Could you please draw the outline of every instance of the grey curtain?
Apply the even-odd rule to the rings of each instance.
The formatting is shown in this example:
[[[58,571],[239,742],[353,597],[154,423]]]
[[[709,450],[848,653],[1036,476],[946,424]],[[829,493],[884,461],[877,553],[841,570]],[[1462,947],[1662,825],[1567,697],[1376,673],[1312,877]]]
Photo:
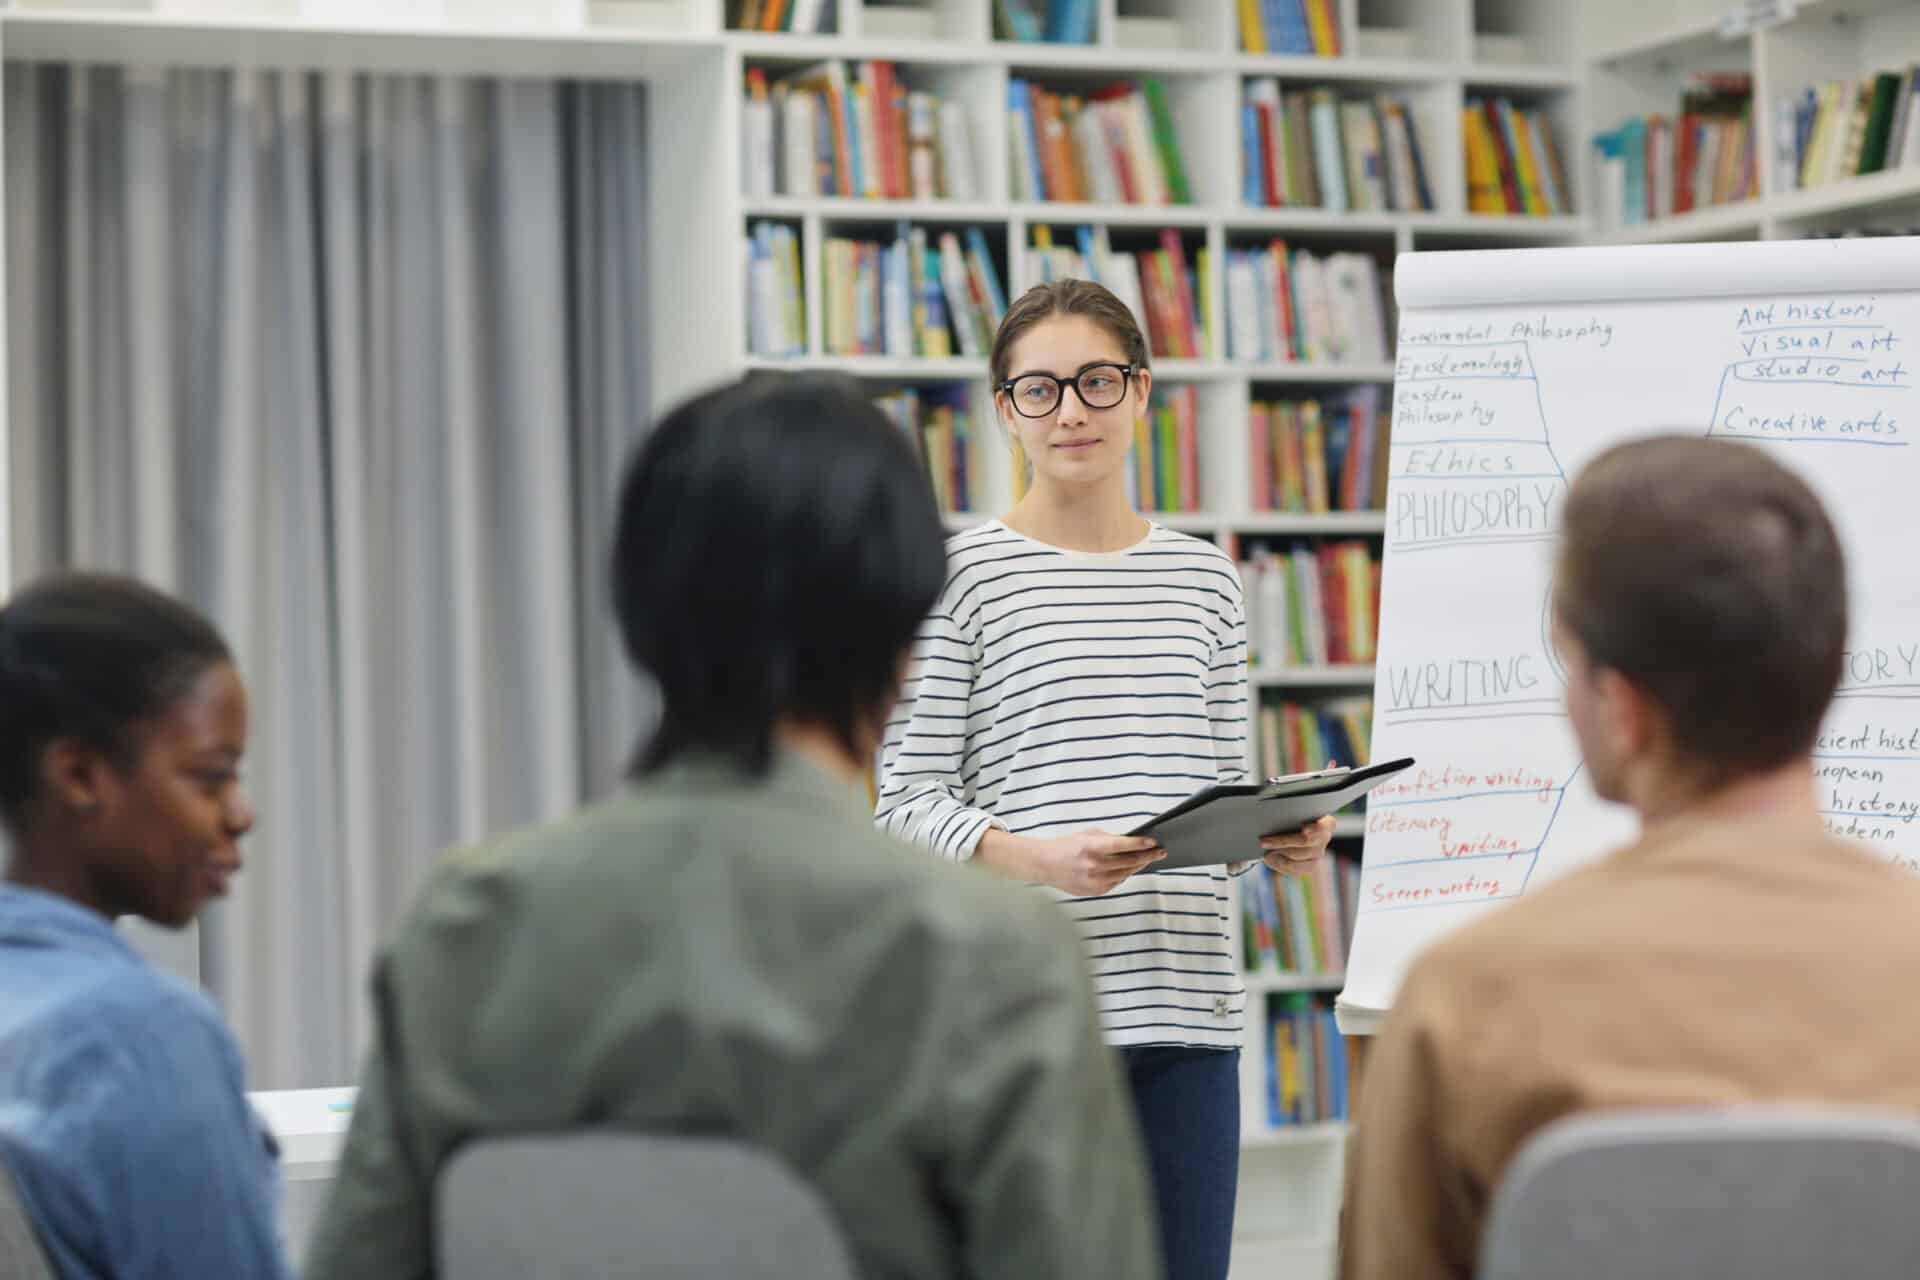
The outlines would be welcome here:
[[[346,1083],[365,1044],[364,988],[371,957],[438,850],[561,814],[612,785],[647,711],[619,664],[602,582],[617,465],[646,418],[643,105],[638,86],[293,73],[62,68],[10,66],[5,81],[6,231],[13,527],[19,578],[63,564],[128,570],[204,606],[227,632],[253,692],[253,744],[247,773],[260,819],[232,899],[208,915],[198,936],[202,976],[240,1034],[257,1088]]]

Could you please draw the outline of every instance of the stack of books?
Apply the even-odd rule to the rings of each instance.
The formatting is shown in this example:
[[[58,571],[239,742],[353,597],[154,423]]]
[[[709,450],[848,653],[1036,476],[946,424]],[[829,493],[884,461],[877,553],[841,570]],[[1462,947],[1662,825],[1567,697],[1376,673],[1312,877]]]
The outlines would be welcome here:
[[[1028,261],[1032,264],[1028,285],[1068,278],[1091,280],[1108,288],[1129,307],[1147,335],[1152,355],[1175,358],[1208,358],[1218,350],[1208,323],[1212,315],[1209,252],[1201,247],[1190,257],[1178,231],[1164,228],[1158,235],[1158,248],[1135,253],[1113,251],[1106,229],[1083,226],[1075,228],[1073,245],[1057,244],[1052,227],[1043,224],[1033,227]]]
[[[1414,119],[1405,102],[1383,95],[1339,99],[1331,88],[1283,92],[1275,78],[1248,81],[1241,112],[1243,202],[1256,207],[1304,206],[1357,211],[1426,211],[1435,207]]]
[[[1242,883],[1243,950],[1247,972],[1307,976],[1339,975],[1344,971],[1359,888],[1359,866],[1348,858],[1333,856],[1316,861],[1305,876],[1280,876],[1258,862]]]
[[[1386,311],[1380,271],[1372,256],[1345,251],[1320,258],[1305,250],[1289,251],[1285,241],[1275,240],[1263,249],[1229,251],[1226,284],[1230,354],[1234,360],[1250,362],[1385,362],[1388,358]]]
[[[1339,6],[1336,0],[1237,0],[1241,48],[1246,52],[1333,57],[1341,54]]]
[[[908,388],[879,395],[874,403],[909,437],[922,457],[939,506],[943,512],[962,513],[975,511],[975,489],[979,475],[977,442],[965,387],[935,390]]]
[[[791,225],[764,221],[751,224],[745,243],[749,350],[759,356],[792,357],[806,353],[806,328],[797,233]]]
[[[1138,510],[1150,512],[1191,512],[1201,509],[1198,439],[1198,394],[1191,385],[1172,389],[1155,388],[1152,404],[1144,418],[1136,422],[1136,434],[1127,481],[1129,497]]]
[[[980,229],[968,229],[964,251],[958,233],[944,232],[933,243],[925,229],[902,224],[890,244],[831,237],[823,244],[825,346],[829,354],[946,357],[956,353],[975,358],[985,355],[1007,307],[998,272]]]
[[[1465,143],[1469,211],[1474,213],[1515,214],[1538,216],[1573,214],[1572,194],[1547,115],[1539,108],[1519,108],[1503,96],[1489,99],[1470,98],[1463,111],[1462,126]]]
[[[1098,89],[1086,97],[1054,93],[1016,77],[1009,81],[1008,115],[1013,200],[1146,205],[1189,205],[1193,199],[1171,110],[1163,85],[1155,78]]]
[[[892,62],[867,60],[850,66],[827,61],[770,83],[764,68],[747,70],[742,145],[744,191],[750,198],[775,195],[973,200],[982,193],[966,111],[961,103],[907,88]]]
[[[994,0],[993,14],[996,39],[1030,43],[1042,42],[1086,45],[1093,43],[1097,0]]]
[[[1776,109],[1775,135],[1780,144],[1775,167],[1784,187],[1814,187],[1849,177],[1920,164],[1920,80],[1920,66],[1876,74],[1857,81],[1835,81],[1807,89],[1799,95],[1781,100]]]
[[[1372,720],[1371,700],[1364,697],[1347,697],[1312,706],[1289,701],[1266,703],[1259,708],[1258,719],[1260,769],[1263,776],[1274,777],[1323,769],[1332,761],[1350,767],[1364,767],[1369,761]]]
[[[1345,1039],[1340,1035],[1332,1008],[1321,1006],[1303,992],[1276,996],[1270,1005],[1268,1079],[1269,1121],[1276,1127],[1342,1122],[1349,1117],[1350,1066]]]
[[[832,5],[826,0],[728,0],[726,18],[728,29],[739,31],[818,34],[829,30],[833,13]]]
[[[1386,446],[1391,415],[1383,406],[1380,388],[1366,385],[1329,399],[1251,403],[1249,418],[1251,501],[1254,510],[1314,513],[1384,509],[1389,452]]]
[[[1345,540],[1310,546],[1298,544],[1279,554],[1262,548],[1240,565],[1247,622],[1250,661],[1261,671],[1304,665],[1368,663],[1374,661],[1378,626],[1380,564],[1365,541]]]
[[[1593,141],[1599,179],[1598,216],[1605,226],[1634,225],[1700,208],[1748,199],[1757,193],[1758,175],[1752,113],[1752,77],[1745,73],[1695,73],[1683,97],[1679,114],[1672,122],[1662,115],[1631,119]]]

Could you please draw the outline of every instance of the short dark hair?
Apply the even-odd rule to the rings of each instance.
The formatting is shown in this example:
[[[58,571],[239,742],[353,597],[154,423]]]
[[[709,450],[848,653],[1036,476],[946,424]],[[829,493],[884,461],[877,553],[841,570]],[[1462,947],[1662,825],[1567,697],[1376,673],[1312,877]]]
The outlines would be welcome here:
[[[758,377],[692,399],[669,412],[636,454],[622,483],[612,564],[614,606],[628,655],[661,686],[662,715],[655,735],[636,761],[636,772],[646,773],[691,749],[713,753],[756,775],[768,767],[775,722],[788,717],[819,722],[856,755],[862,749],[860,727],[884,718],[898,692],[899,663],[945,583],[945,534],[928,479],[908,441],[850,380],[824,375]]]
[[[990,353],[990,379],[996,388],[1010,377],[1011,350],[1022,336],[1045,319],[1058,314],[1085,316],[1101,326],[1123,350],[1126,362],[1143,369],[1149,366],[1149,346],[1136,318],[1124,302],[1104,286],[1087,280],[1066,278],[1032,286],[1016,299],[999,325]]]
[[[1555,593],[1556,614],[1595,665],[1618,671],[1646,691],[1667,713],[1676,747],[1710,784],[1777,767],[1809,752],[1841,676],[1848,614],[1845,562],[1834,526],[1806,482],[1759,448],[1730,441],[1668,435],[1620,445],[1600,455],[1577,476],[1566,501]]]
[[[165,714],[209,668],[232,660],[219,632],[201,614],[173,598],[129,578],[93,573],[58,573],[31,583],[0,608],[0,816],[16,821],[36,799],[41,752],[62,737],[78,739],[103,752],[118,768],[128,768],[138,755],[143,726]]]

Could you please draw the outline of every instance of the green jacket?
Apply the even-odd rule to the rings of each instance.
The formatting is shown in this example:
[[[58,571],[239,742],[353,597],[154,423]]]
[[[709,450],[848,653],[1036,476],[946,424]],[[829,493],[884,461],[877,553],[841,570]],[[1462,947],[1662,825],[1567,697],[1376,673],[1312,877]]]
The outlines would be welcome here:
[[[861,795],[799,755],[780,753],[768,778],[750,781],[713,764],[681,764],[566,822],[446,857],[377,964],[372,986],[378,1026],[334,1190],[309,1252],[308,1280],[401,1280],[433,1274],[432,1195],[437,1171],[463,1143],[496,1134],[598,1127],[735,1137],[773,1152],[825,1196],[864,1276],[1146,1279],[1160,1275],[1156,1230],[1133,1113],[1115,1057],[1102,1043],[1080,945],[1052,902],[980,869],[948,864],[876,832]]]

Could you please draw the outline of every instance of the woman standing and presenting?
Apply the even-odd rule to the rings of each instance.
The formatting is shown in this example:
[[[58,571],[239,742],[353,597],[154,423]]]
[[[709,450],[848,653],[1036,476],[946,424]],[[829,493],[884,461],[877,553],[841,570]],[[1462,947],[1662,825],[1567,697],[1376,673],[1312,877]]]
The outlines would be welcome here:
[[[1151,1161],[1170,1280],[1218,1280],[1227,1273],[1240,1142],[1238,1056],[1246,998],[1228,933],[1226,867],[1154,872],[1162,853],[1150,839],[1117,835],[1212,783],[1244,781],[1248,727],[1245,625],[1240,583],[1232,559],[1212,544],[1153,525],[1130,505],[1125,468],[1151,386],[1146,343],[1130,311],[1107,289],[1071,279],[1032,288],[1008,311],[989,359],[998,413],[1032,462],[1032,487],[1008,515],[950,539],[947,586],[924,627],[900,713],[888,732],[876,820],[949,858],[974,860],[1056,892],[1086,943],[1108,1041],[1121,1050]],[[1297,872],[1324,854],[1334,826],[1330,819],[1248,851],[1284,874]]]

